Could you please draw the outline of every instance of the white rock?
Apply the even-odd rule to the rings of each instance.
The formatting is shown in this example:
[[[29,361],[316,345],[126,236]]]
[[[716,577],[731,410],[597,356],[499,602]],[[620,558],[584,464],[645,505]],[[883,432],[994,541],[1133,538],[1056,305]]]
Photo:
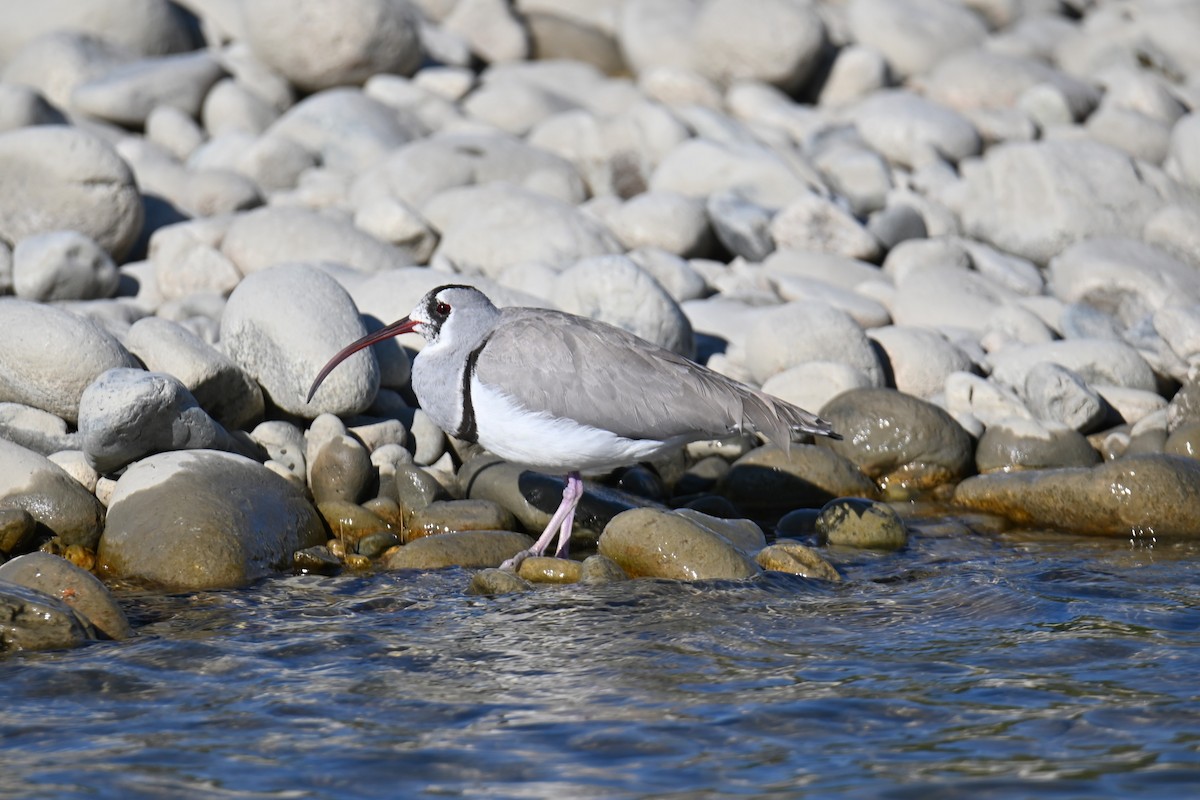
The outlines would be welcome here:
[[[760,383],[785,369],[811,361],[832,361],[846,364],[863,372],[877,387],[885,384],[882,366],[862,328],[845,312],[817,302],[796,302],[761,312],[753,323],[743,342],[746,363],[755,381]]]
[[[1032,415],[1012,389],[994,383],[986,379],[968,372],[957,372],[947,375],[944,387],[944,399],[946,410],[957,418],[964,415],[974,418],[986,427],[1008,419],[1021,418],[1032,419]]]
[[[781,275],[772,278],[777,291],[781,298],[786,301],[817,301],[846,312],[865,330],[887,325],[892,321],[888,309],[877,301],[853,291],[813,278],[804,278],[792,275]]]
[[[773,151],[759,145],[723,143],[705,139],[691,139],[676,147],[664,157],[651,177],[650,188],[656,191],[672,191],[689,196],[704,198],[718,191],[736,187],[747,200],[768,208],[781,208],[796,198],[809,193],[817,181],[805,175]]]
[[[581,258],[618,252],[620,246],[609,231],[577,208],[549,197],[503,183],[446,190],[426,204],[422,210],[428,220],[443,235],[434,257],[444,259],[461,272],[480,272],[494,278],[512,264],[533,261],[556,266],[569,264]]]
[[[892,325],[868,330],[867,335],[881,347],[887,358],[895,388],[904,393],[925,399],[931,398],[944,390],[947,377],[952,373],[970,371],[974,365],[967,355],[938,332],[926,328]]]
[[[355,226],[376,238],[406,252],[414,263],[427,263],[438,242],[438,236],[420,214],[407,204],[399,200],[391,198],[382,198],[360,205],[354,216]]]
[[[573,204],[581,202],[587,195],[584,183],[575,167],[564,158],[507,135],[470,133],[452,133],[426,138],[401,147],[373,168],[360,174],[351,188],[351,200],[358,209],[378,199],[396,199],[418,211],[437,194],[451,188],[503,181]]]
[[[200,405],[222,425],[230,429],[243,429],[263,415],[264,405],[261,389],[249,374],[226,356],[180,325],[158,317],[147,317],[133,324],[125,338],[126,345],[151,371],[169,374],[181,381]]]
[[[111,257],[91,238],[75,231],[49,231],[20,239],[13,251],[13,285],[15,294],[20,298],[34,301],[81,300],[110,297],[116,293],[119,280],[117,269]]]
[[[1165,411],[1168,401],[1154,391],[1121,386],[1113,386],[1095,382],[1092,387],[1119,416],[1126,423],[1135,424],[1154,414]]]
[[[804,192],[788,203],[773,219],[770,226],[771,235],[778,247],[824,252],[867,261],[877,260],[881,254],[880,242],[863,225],[848,212],[829,199],[812,192]]]
[[[264,99],[236,80],[227,78],[217,82],[205,96],[200,115],[205,130],[214,137],[231,133],[262,134],[280,117],[280,112],[274,108]]]
[[[67,422],[60,417],[33,407],[17,403],[0,402],[0,437],[45,456],[61,450],[75,449],[78,445],[76,432],[68,432]]]
[[[155,286],[164,299],[175,300],[200,292],[212,292],[224,295],[233,290],[242,278],[242,272],[212,243],[221,237],[210,236],[211,225],[189,221],[159,228],[151,235],[148,247],[148,256],[154,270]]]
[[[73,230],[90,237],[118,261],[129,251],[141,230],[143,215],[142,199],[130,169],[106,142],[78,128],[59,126],[37,126],[0,134],[0,238],[14,243],[34,234],[57,230]]]
[[[515,17],[509,4],[503,0],[460,0],[449,15],[441,21],[443,29],[463,37],[470,45],[473,52],[485,61],[491,63],[522,60],[528,57],[530,45],[525,28]]]
[[[763,261],[763,271],[770,276],[791,276],[814,279],[854,291],[864,283],[890,279],[878,266],[856,259],[833,253],[780,248]]]
[[[198,116],[205,94],[225,73],[218,61],[205,51],[193,52],[139,60],[122,65],[75,87],[71,97],[73,107],[91,116],[120,125],[135,127],[144,125],[154,107],[165,105],[175,107],[192,117]]]
[[[708,287],[704,278],[691,263],[669,252],[655,248],[640,248],[629,251],[627,255],[636,265],[649,274],[679,303],[705,296],[708,292]]]
[[[715,236],[729,252],[753,262],[763,261],[774,249],[775,244],[770,232],[771,211],[744,198],[736,190],[722,190],[709,195],[706,204],[707,215]]]
[[[424,125],[414,117],[366,96],[360,90],[343,87],[325,90],[309,96],[290,108],[264,132],[264,136],[279,136],[291,139],[319,157],[320,163],[329,168],[350,173],[373,167],[397,148],[426,134]]]
[[[269,420],[258,424],[250,434],[250,438],[268,454],[269,460],[279,465],[290,476],[297,477],[302,486],[307,486],[307,467],[305,434],[299,427],[283,420]]]
[[[865,373],[858,369],[843,363],[830,361],[810,361],[786,369],[776,374],[763,383],[762,391],[816,413],[829,401],[846,391],[862,388],[870,388],[875,385]]]
[[[954,110],[906,91],[892,90],[874,93],[847,111],[863,139],[892,163],[914,168],[937,158],[957,162],[981,152],[982,142],[971,120]]]
[[[688,357],[695,353],[695,345],[690,322],[679,306],[658,282],[626,256],[606,256],[582,260],[560,273],[553,289],[552,299],[558,307],[567,312],[592,317],[632,332],[649,341]]]
[[[854,0],[847,5],[847,20],[853,41],[883,53],[893,73],[900,78],[922,74],[947,55],[982,43],[988,33],[984,22],[966,6],[944,0]]]
[[[1069,246],[1050,261],[1048,271],[1049,290],[1066,303],[1084,303],[1109,314],[1126,327],[1169,304],[1200,304],[1200,271],[1166,252],[1132,238],[1104,236],[1081,240]]]
[[[1018,388],[1030,412],[1038,419],[1056,422],[1085,433],[1094,430],[1104,419],[1107,409],[1099,394],[1091,388],[1083,378],[1073,371],[1057,364],[1043,362],[1033,366],[1027,373],[1023,386]]]
[[[51,454],[46,458],[60,467],[83,486],[88,491],[94,493],[100,476],[87,460],[86,454],[79,450],[63,450]]]
[[[1160,309],[1154,313],[1152,325],[1179,358],[1189,363],[1200,361],[1200,305],[1171,305]]]
[[[389,72],[405,75],[415,71],[421,58],[416,16],[408,3],[385,0],[304,0],[298,3],[287,0],[258,0],[244,9],[248,41],[256,56],[304,90],[313,91],[336,86],[361,83],[374,73]]]
[[[960,211],[965,233],[988,242],[1002,250],[1044,264],[1071,243],[1089,236],[1139,236],[1144,223],[1167,199],[1128,156],[1108,146],[1086,140],[1004,144],[989,149],[981,161],[962,165],[965,193]]]
[[[205,134],[192,116],[172,105],[160,105],[153,108],[146,117],[145,126],[145,135],[148,140],[163,148],[180,160],[186,160],[188,156],[204,143]]]
[[[407,265],[411,262],[404,252],[385,243],[356,227],[349,221],[298,208],[268,207],[238,215],[231,223],[221,245],[221,252],[245,275],[287,262],[308,261],[327,261],[343,264],[364,272],[375,272]]]
[[[606,221],[612,232],[628,251],[642,247],[655,247],[683,257],[701,255],[708,250],[712,235],[708,225],[704,201],[672,192],[657,192],[651,191],[639,194],[619,207]]]
[[[84,391],[79,408],[80,443],[89,463],[99,472],[109,474],[152,453],[185,449],[214,449],[242,453],[244,449],[224,428],[201,409],[185,386],[172,376],[135,369],[113,369],[102,374]]]
[[[855,102],[884,87],[888,84],[889,70],[886,60],[878,50],[857,44],[850,44],[839,49],[820,92],[819,105],[826,107],[839,107]]]
[[[1040,344],[1009,348],[991,355],[993,379],[1007,386],[1020,387],[1024,385],[1028,372],[1040,362],[1056,363],[1075,371],[1094,389],[1102,385],[1112,385],[1154,392],[1156,384],[1153,372],[1136,350],[1123,342],[1097,339],[1070,339]]]
[[[284,265],[255,273],[243,280],[230,296],[220,326],[222,351],[255,378],[270,401],[286,412],[312,419],[320,413],[353,414],[366,410],[379,387],[379,368],[373,353],[353,355],[330,374],[309,404],[304,401],[311,383],[322,366],[343,347],[368,332],[348,294],[336,281],[317,269],[304,265]]]
[[[80,398],[85,388],[100,374],[113,367],[136,367],[137,363],[119,342],[93,321],[54,307],[20,300],[0,298],[0,340],[5,344],[0,350],[0,401],[11,401],[39,408],[73,423],[77,420]]]
[[[1004,304],[1014,302],[1017,295],[976,272],[941,266],[914,270],[898,283],[891,314],[897,324],[931,327],[951,326],[978,332],[985,330],[988,321]]]

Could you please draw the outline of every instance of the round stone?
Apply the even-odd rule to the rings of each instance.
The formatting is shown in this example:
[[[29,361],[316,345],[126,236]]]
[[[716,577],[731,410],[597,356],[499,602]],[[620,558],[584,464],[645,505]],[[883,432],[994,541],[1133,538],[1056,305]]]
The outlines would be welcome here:
[[[896,550],[904,547],[907,542],[907,529],[895,510],[886,504],[858,498],[839,498],[823,507],[815,522],[815,529],[822,543],[863,549]]]

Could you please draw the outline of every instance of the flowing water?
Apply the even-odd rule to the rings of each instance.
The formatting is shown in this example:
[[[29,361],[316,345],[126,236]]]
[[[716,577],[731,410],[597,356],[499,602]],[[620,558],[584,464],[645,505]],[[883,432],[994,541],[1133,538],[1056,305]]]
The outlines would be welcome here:
[[[121,595],[141,636],[64,652],[20,654],[0,660],[0,797],[325,798],[482,797],[486,798],[981,797],[1185,797],[1200,790],[1200,546],[1011,535],[916,536],[902,554],[831,553],[847,580],[834,586],[781,575],[746,583],[683,584],[649,580],[594,586],[570,585],[497,598],[469,596],[467,571],[281,577],[238,591]]]

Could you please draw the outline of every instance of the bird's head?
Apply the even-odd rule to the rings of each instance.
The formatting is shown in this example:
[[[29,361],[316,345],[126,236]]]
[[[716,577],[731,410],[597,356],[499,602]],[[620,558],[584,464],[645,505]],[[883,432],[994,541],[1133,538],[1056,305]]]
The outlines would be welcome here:
[[[438,287],[425,294],[406,317],[365,336],[350,344],[334,355],[318,374],[310,388],[306,401],[310,401],[321,383],[340,363],[351,355],[374,344],[405,333],[414,332],[422,336],[430,346],[446,339],[465,338],[470,334],[472,327],[490,327],[497,309],[482,292],[471,286],[452,284]]]

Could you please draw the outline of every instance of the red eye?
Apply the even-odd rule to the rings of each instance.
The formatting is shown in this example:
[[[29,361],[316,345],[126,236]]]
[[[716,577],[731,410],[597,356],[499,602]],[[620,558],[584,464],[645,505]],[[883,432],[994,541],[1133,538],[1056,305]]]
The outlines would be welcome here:
[[[438,302],[435,308],[436,312],[439,316],[446,316],[450,313],[451,309],[450,305],[444,302]]]

